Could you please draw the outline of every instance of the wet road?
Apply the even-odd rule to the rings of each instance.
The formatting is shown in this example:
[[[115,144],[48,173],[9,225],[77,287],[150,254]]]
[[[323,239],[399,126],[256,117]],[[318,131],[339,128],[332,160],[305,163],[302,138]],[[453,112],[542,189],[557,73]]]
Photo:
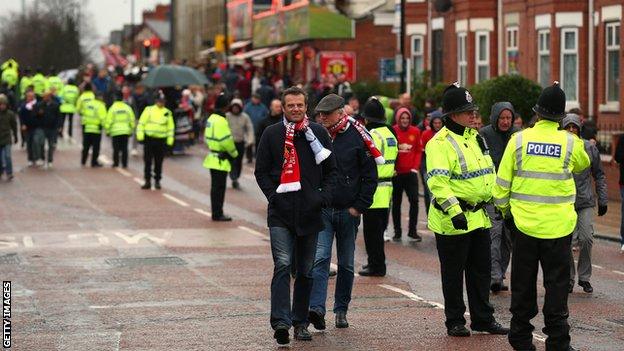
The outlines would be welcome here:
[[[246,166],[241,181],[242,190],[227,189],[225,211],[236,219],[232,223],[216,224],[210,220],[210,180],[208,171],[201,167],[206,148],[197,145],[187,155],[165,159],[163,191],[141,191],[142,161],[131,157],[129,170],[80,168],[78,144],[61,141],[52,170],[26,168],[25,151],[13,149],[16,178],[10,183],[0,181],[0,279],[12,281],[12,350],[264,350],[276,348],[269,325],[269,288],[272,266],[265,219],[266,201],[255,183],[251,166]],[[381,278],[356,277],[349,317],[351,328],[340,330],[333,328],[333,313],[327,314],[328,328],[326,332],[313,332],[313,342],[291,342],[293,349],[311,350],[511,350],[505,337],[480,335],[460,339],[447,337],[443,322],[443,301],[434,238],[421,221],[419,229],[424,242],[387,242],[388,276]],[[624,350],[624,257],[615,243],[597,240],[594,244],[593,295],[584,294],[578,286],[570,297],[570,316],[573,344],[583,350]],[[509,325],[509,292],[491,297],[498,320]],[[363,241],[359,234],[355,259],[358,267],[366,260]],[[536,346],[543,351],[542,318],[540,314],[536,319]],[[108,138],[103,144],[107,157],[110,149]],[[538,291],[541,305],[543,295],[540,279]]]

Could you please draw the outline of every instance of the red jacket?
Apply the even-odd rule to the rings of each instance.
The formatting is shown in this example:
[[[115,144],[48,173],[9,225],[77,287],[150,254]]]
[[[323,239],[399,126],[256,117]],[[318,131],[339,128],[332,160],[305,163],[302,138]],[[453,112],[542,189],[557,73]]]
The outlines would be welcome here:
[[[396,174],[404,174],[409,172],[419,170],[421,161],[423,147],[422,147],[420,130],[416,127],[411,125],[404,130],[396,124],[393,127],[397,135],[399,150],[395,166]]]

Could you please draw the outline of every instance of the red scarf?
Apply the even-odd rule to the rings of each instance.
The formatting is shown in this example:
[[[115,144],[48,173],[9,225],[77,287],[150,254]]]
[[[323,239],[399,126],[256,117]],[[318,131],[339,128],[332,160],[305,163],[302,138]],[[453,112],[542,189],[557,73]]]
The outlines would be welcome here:
[[[347,129],[349,125],[353,126],[359,133],[368,150],[371,155],[375,160],[376,164],[380,165],[385,163],[385,159],[381,153],[374,144],[373,140],[370,134],[362,124],[353,118],[345,114],[341,118],[336,124],[328,128],[328,130],[332,138],[334,140],[338,133],[342,133]]]
[[[291,123],[293,122],[286,123],[286,131],[284,149],[284,160],[280,180],[280,184],[275,192],[282,193],[296,191],[301,189],[300,178],[300,172],[298,158],[294,142],[294,136],[295,132],[304,132],[307,130],[309,123],[308,117],[306,115],[303,120],[297,123]]]
[[[328,130],[333,141],[334,138],[335,140],[336,135],[343,132],[347,129],[348,123],[348,117],[347,115],[343,115],[339,121],[335,124],[332,126],[328,128]]]

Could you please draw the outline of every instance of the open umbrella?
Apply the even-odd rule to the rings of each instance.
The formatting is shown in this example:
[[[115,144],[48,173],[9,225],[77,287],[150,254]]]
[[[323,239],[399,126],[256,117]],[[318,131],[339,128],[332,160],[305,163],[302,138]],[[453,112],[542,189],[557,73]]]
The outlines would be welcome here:
[[[172,87],[177,86],[200,85],[209,84],[209,82],[203,74],[195,69],[186,66],[172,65],[160,65],[150,70],[146,78],[144,79],[143,84],[148,87],[154,88],[155,87]]]

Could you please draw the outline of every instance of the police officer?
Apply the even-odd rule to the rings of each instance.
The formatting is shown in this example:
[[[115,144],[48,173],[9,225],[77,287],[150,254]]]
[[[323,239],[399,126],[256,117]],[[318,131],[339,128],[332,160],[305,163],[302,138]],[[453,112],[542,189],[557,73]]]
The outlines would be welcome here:
[[[128,160],[128,140],[134,129],[135,125],[135,116],[133,108],[125,103],[121,91],[116,92],[116,100],[108,110],[105,125],[108,135],[112,138],[113,154],[113,167],[118,167],[121,159],[121,164],[123,168],[127,168]]]
[[[95,99],[89,100],[81,106],[81,122],[83,130],[83,144],[81,158],[81,165],[85,166],[88,156],[88,152],[92,147],[91,164],[92,167],[100,167],[102,166],[98,161],[101,139],[101,134],[106,116],[106,107],[103,101],[103,95],[99,94]]]
[[[61,91],[59,91],[60,97],[62,102],[60,107],[60,111],[62,115],[62,119],[60,131],[62,137],[62,132],[66,119],[68,122],[68,134],[71,139],[73,132],[73,116],[76,111],[76,105],[80,92],[73,79],[69,79],[67,85],[64,85]]]
[[[31,82],[33,86],[33,89],[37,97],[41,97],[46,90],[47,88],[47,80],[45,76],[43,75],[43,71],[41,67],[37,67],[36,72],[36,74],[32,77]]]
[[[533,325],[529,321],[538,314],[536,287],[538,266],[542,267],[545,292],[543,311],[545,327],[542,331],[547,335],[546,350],[571,350],[568,317],[568,287],[570,276],[571,240],[578,217],[574,207],[576,191],[572,173],[579,173],[590,165],[590,160],[584,148],[583,141],[574,135],[558,129],[558,123],[565,115],[565,94],[556,81],[552,86],[545,88],[533,109],[538,118],[535,125],[512,136],[502,157],[493,194],[495,202],[512,229],[514,240],[512,260],[511,293],[511,329],[508,340],[515,350],[535,350],[532,340]]]
[[[231,161],[237,157],[238,153],[226,118],[224,117],[230,101],[229,97],[222,92],[217,98],[215,104],[215,111],[207,120],[205,132],[205,140],[209,149],[209,153],[204,160],[203,167],[210,169],[211,177],[211,199],[212,221],[232,221],[231,217],[224,215],[223,210],[223,205],[226,187],[226,182],[227,174],[231,169]]]
[[[32,84],[31,70],[30,67],[26,67],[23,72],[22,76],[19,83],[19,95],[20,99],[24,99],[26,91]]]
[[[162,177],[162,165],[167,147],[173,146],[174,138],[174,126],[173,115],[171,111],[165,107],[166,99],[162,91],[159,91],[156,100],[156,104],[146,107],[140,117],[137,127],[137,140],[144,143],[144,176],[145,182],[141,189],[147,190],[151,188],[152,166],[153,162],[153,177],[155,181],[155,189],[161,189],[160,181]]]
[[[398,154],[398,142],[393,130],[386,125],[385,109],[377,98],[371,96],[364,106],[362,115],[365,119],[366,125],[376,147],[381,153],[385,162],[377,165],[378,182],[371,206],[363,212],[363,230],[366,250],[368,255],[368,264],[358,273],[362,276],[385,276],[386,268],[384,246],[384,232],[388,223],[388,212],[392,195],[392,178],[394,174],[394,164]]]
[[[435,235],[441,270],[442,286],[445,303],[446,326],[448,335],[459,337],[470,336],[470,331],[465,327],[463,291],[463,276],[465,275],[472,330],[494,334],[507,334],[509,330],[497,323],[493,315],[494,310],[489,301],[490,273],[490,220],[484,208],[485,204],[492,199],[491,190],[495,180],[494,167],[485,143],[474,128],[477,109],[469,92],[456,82],[444,90],[442,105],[445,119],[445,125],[426,145],[428,178],[427,183],[432,195],[432,202],[428,215],[428,227]]]
[[[46,81],[46,90],[49,90],[53,88],[55,89],[56,94],[60,95],[63,89],[64,84],[60,77],[57,75],[55,67],[50,67],[49,72],[49,74]]]

